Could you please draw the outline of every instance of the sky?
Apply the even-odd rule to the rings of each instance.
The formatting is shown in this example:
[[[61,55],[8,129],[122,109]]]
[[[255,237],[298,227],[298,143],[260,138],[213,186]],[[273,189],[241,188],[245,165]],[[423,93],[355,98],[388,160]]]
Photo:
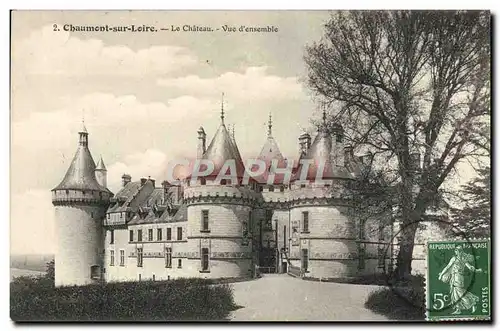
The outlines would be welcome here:
[[[207,146],[220,123],[221,93],[224,92],[225,123],[234,127],[237,144],[244,159],[257,156],[266,140],[268,115],[273,115],[273,135],[285,157],[295,159],[298,155],[298,136],[305,130],[314,132],[311,121],[320,115],[305,84],[306,69],[303,59],[305,46],[319,40],[323,33],[323,25],[331,16],[327,11],[14,11],[12,15],[11,34],[11,254],[53,253],[55,249],[55,222],[50,190],[61,181],[75,153],[83,117],[89,134],[89,147],[96,163],[101,155],[108,170],[108,187],[115,193],[119,190],[122,173],[130,174],[133,180],[150,176],[161,183],[168,160],[196,157],[198,127],[203,126],[207,136]],[[219,31],[207,32],[64,32],[64,26],[132,26],[153,26],[157,29],[188,26],[209,27]],[[278,32],[258,33],[223,32],[223,25],[236,28],[273,26]],[[462,164],[455,178],[449,180],[456,188],[474,176],[471,166]]]
[[[62,179],[75,153],[83,116],[89,135],[89,147],[96,163],[101,155],[108,169],[108,186],[115,194],[119,188],[122,173],[130,173],[133,179],[150,176],[159,180],[168,160],[180,157],[195,157],[198,127],[203,126],[208,136],[207,145],[220,123],[221,92],[225,93],[226,124],[234,125],[236,139],[243,158],[257,156],[266,139],[267,121],[270,111],[273,117],[273,135],[285,157],[294,158],[298,155],[298,137],[303,129],[311,128],[310,119],[318,114],[304,83],[305,69],[303,58],[305,46],[321,38],[323,25],[330,16],[326,11],[237,12],[199,11],[186,12],[150,11],[141,12],[133,11],[92,12],[78,11],[18,11],[12,13],[11,74],[11,254],[53,253],[55,249],[54,214],[50,192]],[[65,24],[124,26],[134,24],[168,28],[187,25],[208,26],[223,31],[205,32],[68,32],[63,29]],[[222,30],[223,26],[275,26],[279,32],[259,33],[229,33]]]

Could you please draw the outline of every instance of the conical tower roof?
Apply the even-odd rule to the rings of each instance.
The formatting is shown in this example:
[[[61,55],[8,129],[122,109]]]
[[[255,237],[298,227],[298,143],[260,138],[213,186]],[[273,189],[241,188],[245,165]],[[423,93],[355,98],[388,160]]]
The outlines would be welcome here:
[[[332,140],[332,136],[325,124],[320,127],[319,131],[309,149],[305,155],[300,159],[309,160],[313,162],[309,165],[306,178],[300,178],[303,166],[300,163],[295,174],[294,179],[296,180],[300,179],[313,180],[318,176],[319,179],[348,178],[352,178],[352,175],[349,174],[344,166],[336,166],[335,164],[333,147],[335,148]],[[323,117],[324,123],[325,121],[325,114]]]
[[[230,135],[224,123],[222,122],[202,158],[214,162],[214,170],[213,175],[217,175],[226,161],[229,160],[235,160],[236,168],[238,177],[242,177],[245,170],[238,148]]]
[[[84,190],[105,191],[109,191],[99,185],[95,176],[95,171],[96,167],[88,146],[88,134],[84,126],[79,133],[80,139],[78,148],[68,169],[65,176],[60,184],[56,186],[53,190],[64,190],[68,189],[75,190]]]
[[[258,159],[262,160],[266,162],[266,164],[270,164],[273,159],[277,159],[280,162],[284,160],[284,158],[275,140],[272,135],[272,119],[270,114],[269,116],[268,129],[266,142],[264,144],[259,155]]]
[[[103,161],[103,159],[101,155],[99,162],[98,160],[98,164],[96,166],[96,170],[107,170]]]

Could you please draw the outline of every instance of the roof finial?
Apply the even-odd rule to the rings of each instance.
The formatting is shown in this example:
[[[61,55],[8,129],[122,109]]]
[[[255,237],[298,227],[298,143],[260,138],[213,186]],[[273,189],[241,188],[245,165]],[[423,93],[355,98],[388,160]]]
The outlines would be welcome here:
[[[224,123],[224,92],[222,92],[221,103],[221,121],[223,125]]]
[[[272,133],[272,115],[270,111],[269,115],[268,128],[268,137],[271,137]]]
[[[84,133],[88,133],[86,128],[85,125],[85,109],[82,109],[82,128],[80,132]]]

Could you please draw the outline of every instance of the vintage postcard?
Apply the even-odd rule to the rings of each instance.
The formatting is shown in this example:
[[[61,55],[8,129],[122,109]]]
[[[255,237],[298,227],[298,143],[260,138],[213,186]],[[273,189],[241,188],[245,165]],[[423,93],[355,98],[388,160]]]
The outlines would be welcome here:
[[[356,322],[387,321],[491,321],[492,310],[490,141],[491,13],[487,11],[59,11],[12,10],[11,15],[11,121],[10,318],[16,322],[59,321],[351,321]]]

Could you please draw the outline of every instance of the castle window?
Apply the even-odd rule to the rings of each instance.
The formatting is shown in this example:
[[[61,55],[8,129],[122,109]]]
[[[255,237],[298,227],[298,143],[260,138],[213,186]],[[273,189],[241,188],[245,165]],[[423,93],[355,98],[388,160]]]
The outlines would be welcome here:
[[[177,227],[177,240],[182,240],[182,227]]]
[[[274,192],[274,186],[269,186],[269,192]]]
[[[138,267],[142,267],[143,265],[143,248],[137,248],[137,265]]]
[[[138,232],[138,236],[137,241],[142,242],[142,229],[139,229]]]
[[[124,266],[125,264],[125,250],[121,249],[120,252],[120,266]]]
[[[110,238],[110,244],[114,244],[114,230],[109,230]]]
[[[107,218],[109,221],[110,217],[110,214],[107,214]]]
[[[166,247],[165,250],[165,267],[167,268],[171,268],[172,266],[172,248],[168,247]]]
[[[201,231],[204,232],[208,232],[209,230],[209,211],[207,210],[202,210],[202,226]]]
[[[162,229],[160,228],[158,229],[157,230],[157,241],[161,241],[162,239]]]
[[[385,238],[384,237],[384,224],[381,222],[378,227],[378,240],[382,242],[383,242]]]
[[[358,268],[359,270],[363,270],[365,267],[365,244],[363,243],[359,243],[358,254],[359,258],[358,263]]]
[[[201,178],[200,181],[201,185],[206,185],[206,179],[205,178]]]
[[[302,232],[309,232],[309,213],[308,211],[304,211],[303,213],[302,211]]]
[[[91,212],[91,218],[94,218],[94,214],[95,213]]]
[[[248,236],[248,223],[247,221],[243,221],[242,224],[242,233],[243,239],[246,239]]]
[[[284,192],[284,188],[282,185],[280,188],[280,192]]]
[[[201,265],[202,271],[208,271],[209,269],[209,252],[208,248],[202,248],[201,253],[202,257],[201,261]]]
[[[129,241],[132,242],[134,241],[134,232],[133,230],[129,230]]]
[[[378,249],[378,267],[380,268],[384,268],[385,266],[385,255],[384,248],[383,246],[379,246]]]
[[[358,236],[360,240],[366,239],[365,238],[365,233],[364,229],[365,225],[365,220],[360,220],[359,223]]]
[[[178,259],[178,268],[182,268],[182,259]]]
[[[227,185],[227,180],[226,179],[222,179],[220,183],[222,185]]]
[[[83,190],[82,193],[84,196],[86,194],[85,190]]]
[[[100,266],[96,265],[92,265],[90,268],[91,278],[95,280],[99,280],[101,277],[101,271]]]
[[[116,251],[112,250],[110,252],[110,266],[114,266],[115,262],[115,252]]]
[[[148,241],[153,241],[153,229],[148,229]]]
[[[267,209],[266,212],[266,220],[270,221],[272,219],[273,211],[269,209]]]
[[[300,188],[304,188],[307,186],[304,184],[302,184],[301,183]]]
[[[302,249],[302,258],[301,260],[302,268],[301,268],[303,272],[307,272],[308,270],[308,250],[306,249]]]
[[[166,240],[172,240],[172,233],[171,229],[172,230],[171,228],[167,228],[167,231],[166,238],[167,236]]]
[[[251,233],[252,231],[253,226],[252,217],[252,210],[249,211],[248,220],[248,232]]]
[[[69,190],[66,190],[66,195],[70,194],[69,193]]]

